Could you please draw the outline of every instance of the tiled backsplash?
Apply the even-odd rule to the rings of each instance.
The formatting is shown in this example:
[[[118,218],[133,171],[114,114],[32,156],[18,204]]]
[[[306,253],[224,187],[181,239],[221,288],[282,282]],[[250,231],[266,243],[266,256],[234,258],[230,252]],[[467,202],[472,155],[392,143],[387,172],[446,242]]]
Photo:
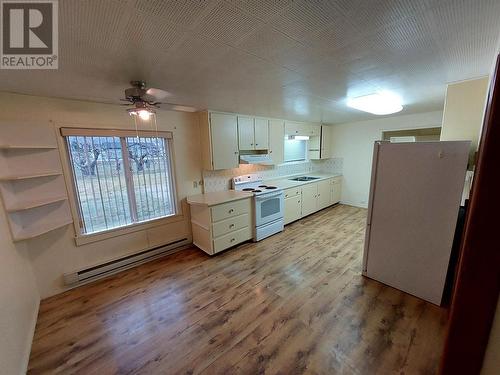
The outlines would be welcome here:
[[[316,172],[337,173],[342,173],[343,158],[334,158],[333,159],[317,160],[299,163],[292,163],[275,166],[269,166],[254,164],[241,164],[239,168],[213,171],[203,171],[204,187],[204,191],[209,192],[229,190],[231,186],[231,179],[236,176],[254,173],[260,173],[264,179],[272,179],[295,174]]]

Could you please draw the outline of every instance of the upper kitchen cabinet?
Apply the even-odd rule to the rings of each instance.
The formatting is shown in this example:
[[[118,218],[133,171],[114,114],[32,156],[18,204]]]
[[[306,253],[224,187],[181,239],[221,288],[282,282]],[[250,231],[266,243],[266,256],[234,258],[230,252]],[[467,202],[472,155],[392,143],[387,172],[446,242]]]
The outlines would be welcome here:
[[[285,121],[284,130],[285,128],[285,134],[288,135],[302,135],[303,128],[303,124],[297,122]]]
[[[269,120],[269,154],[272,160],[272,163],[275,165],[283,163],[284,159],[284,139],[285,133],[283,120]]]
[[[320,155],[320,159],[327,159],[332,157],[332,136],[333,130],[332,126],[327,126],[323,125],[321,126],[321,130]]]
[[[269,120],[260,118],[255,118],[255,131],[254,135],[255,143],[255,150],[269,150]]]
[[[209,170],[230,169],[239,167],[238,132],[238,125],[237,116],[232,114],[211,112],[202,112],[200,120],[201,143],[202,153],[202,160],[204,169]]]
[[[267,119],[256,118],[244,116],[237,116],[238,132],[238,144],[240,150],[267,150],[269,147],[269,128]]]
[[[306,134],[304,135],[308,135],[311,137],[320,136],[321,131],[321,127],[320,125],[310,124],[305,124],[306,126]]]
[[[320,136],[311,136],[309,142],[309,149],[308,151],[309,159],[327,159],[332,157],[332,127],[322,125],[320,128]]]
[[[304,123],[289,121],[285,121],[285,134],[290,136],[291,135],[310,136],[308,137],[320,136],[320,131],[321,127],[318,125],[308,123]]]

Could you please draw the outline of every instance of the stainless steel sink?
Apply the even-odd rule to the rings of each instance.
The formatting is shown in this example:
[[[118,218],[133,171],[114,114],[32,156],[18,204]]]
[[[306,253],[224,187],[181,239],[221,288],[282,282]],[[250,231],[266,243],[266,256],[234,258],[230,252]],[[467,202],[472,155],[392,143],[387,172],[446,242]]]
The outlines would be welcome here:
[[[289,179],[289,180],[294,181],[304,182],[311,181],[319,179],[319,177],[301,176],[303,177],[298,177]]]

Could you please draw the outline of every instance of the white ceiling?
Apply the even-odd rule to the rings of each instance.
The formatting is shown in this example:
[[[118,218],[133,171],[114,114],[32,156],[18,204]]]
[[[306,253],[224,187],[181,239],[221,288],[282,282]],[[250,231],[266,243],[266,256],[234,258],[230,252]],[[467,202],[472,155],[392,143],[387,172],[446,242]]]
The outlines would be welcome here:
[[[20,93],[117,103],[130,80],[145,79],[149,85],[172,92],[168,101],[204,108],[292,119],[336,123],[367,119],[373,116],[345,107],[346,97],[372,93],[379,90],[391,90],[403,97],[404,114],[441,109],[443,105],[446,83],[488,74],[497,51],[500,32],[500,0],[190,0],[59,0],[59,71],[0,71],[0,90]]]

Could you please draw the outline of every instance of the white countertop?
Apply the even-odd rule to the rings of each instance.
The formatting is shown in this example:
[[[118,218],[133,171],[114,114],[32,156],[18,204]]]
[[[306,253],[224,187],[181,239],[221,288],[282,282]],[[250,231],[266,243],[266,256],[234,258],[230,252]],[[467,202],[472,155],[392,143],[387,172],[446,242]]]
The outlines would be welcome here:
[[[331,178],[336,177],[342,176],[341,174],[329,173],[318,173],[313,172],[309,173],[302,173],[297,175],[293,175],[285,177],[281,177],[274,179],[265,181],[266,184],[273,185],[278,187],[282,189],[286,189],[304,185],[307,184],[312,183]],[[289,179],[293,178],[300,177],[302,176],[317,177],[317,179],[310,181],[293,181]]]
[[[199,194],[187,197],[188,204],[199,205],[212,206],[228,202],[233,201],[250,198],[254,195],[252,193],[232,190],[227,191],[211,192],[209,193]]]

